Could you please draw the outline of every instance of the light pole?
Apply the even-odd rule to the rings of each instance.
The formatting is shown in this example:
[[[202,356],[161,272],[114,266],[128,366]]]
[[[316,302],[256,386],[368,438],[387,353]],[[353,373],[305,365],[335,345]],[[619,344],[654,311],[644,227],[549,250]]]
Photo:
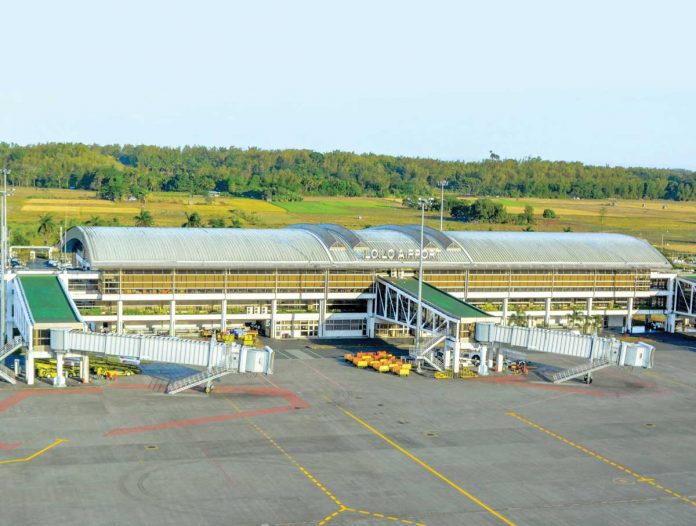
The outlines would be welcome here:
[[[416,330],[415,341],[416,355],[420,357],[421,349],[421,335],[422,313],[422,295],[423,273],[423,261],[424,239],[424,213],[426,205],[430,205],[432,202],[432,198],[420,198],[419,203],[421,206],[421,218],[420,241],[419,263],[418,286],[417,309]],[[418,371],[420,370],[422,360],[418,357],[417,364]]]
[[[439,184],[441,188],[441,196],[440,217],[440,231],[443,231],[443,224],[444,202],[444,188],[448,183],[448,181],[444,180],[440,180]]]
[[[4,345],[6,341],[6,276],[7,254],[8,243],[7,242],[7,175],[11,172],[5,168],[2,170],[3,176],[2,209],[2,213],[0,217],[0,232],[1,258],[0,270],[2,277],[2,281],[0,293],[0,345]]]

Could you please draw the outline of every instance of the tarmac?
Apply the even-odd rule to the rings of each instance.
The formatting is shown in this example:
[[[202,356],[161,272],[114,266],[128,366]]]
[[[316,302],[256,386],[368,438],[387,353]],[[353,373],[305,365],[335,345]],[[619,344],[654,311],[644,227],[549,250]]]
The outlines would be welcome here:
[[[542,380],[545,371],[573,363],[562,357],[530,355],[535,367],[527,377],[510,375],[441,381],[416,375],[404,378],[355,368],[341,359],[345,351],[391,348],[384,342],[286,340],[272,343],[277,352],[274,376],[231,375],[218,382],[210,396],[196,390],[170,396],[162,393],[169,369],[160,365],[145,375],[63,388],[0,384],[0,468],[1,524],[178,525],[431,525],[696,525],[696,340],[663,334],[657,341],[658,352],[653,370],[609,368],[595,373],[591,386],[577,381],[557,386]]]

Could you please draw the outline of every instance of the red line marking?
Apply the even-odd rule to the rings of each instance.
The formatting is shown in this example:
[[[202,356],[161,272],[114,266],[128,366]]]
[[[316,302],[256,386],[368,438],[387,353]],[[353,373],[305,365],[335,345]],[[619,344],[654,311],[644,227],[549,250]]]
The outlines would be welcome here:
[[[77,394],[98,394],[102,392],[102,388],[98,387],[87,387],[85,388],[72,388],[50,389],[38,389],[21,391],[0,401],[0,413],[1,413],[30,397],[40,395]]]
[[[5,451],[6,451],[12,450],[17,448],[22,444],[19,442],[15,442],[17,443],[0,443],[0,450]]]
[[[175,420],[154,424],[129,427],[116,428],[106,432],[104,436],[118,436],[137,433],[214,423],[225,421],[271,414],[280,414],[310,407],[309,403],[290,390],[280,388],[257,386],[221,386],[214,389],[219,393],[240,393],[266,397],[281,397],[287,401],[289,405],[278,406],[255,410],[230,413],[180,420]]]
[[[196,425],[207,424],[236,419],[250,417],[294,411],[295,409],[289,406],[279,406],[275,407],[250,411],[245,411],[237,413],[229,413],[218,415],[182,420],[171,421],[155,424],[124,428],[117,428],[105,433],[105,436],[117,436],[156,430],[160,430],[191,426]]]

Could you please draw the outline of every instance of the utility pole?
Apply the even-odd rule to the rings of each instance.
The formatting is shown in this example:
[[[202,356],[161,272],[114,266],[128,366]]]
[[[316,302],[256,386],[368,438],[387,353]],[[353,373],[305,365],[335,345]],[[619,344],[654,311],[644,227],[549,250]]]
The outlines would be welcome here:
[[[440,231],[443,231],[443,224],[444,202],[444,188],[448,183],[448,181],[444,180],[440,180],[439,184],[441,188],[441,196],[440,217]]]

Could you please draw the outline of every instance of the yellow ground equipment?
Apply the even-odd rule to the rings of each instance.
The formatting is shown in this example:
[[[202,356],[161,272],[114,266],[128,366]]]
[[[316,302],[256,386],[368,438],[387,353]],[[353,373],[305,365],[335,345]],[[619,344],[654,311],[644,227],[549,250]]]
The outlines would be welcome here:
[[[57,361],[54,359],[35,359],[35,365],[36,375],[40,378],[46,378],[51,379],[57,377]],[[71,378],[79,378],[80,370],[79,364],[74,364],[64,363],[64,375]]]
[[[378,351],[376,352],[359,352],[355,354],[351,353],[346,353],[343,358],[348,362],[352,363],[359,368],[367,368],[368,366],[381,373],[385,373],[390,372],[398,376],[407,376],[410,374],[411,364],[404,363],[402,359],[384,351]]]
[[[105,378],[114,378],[118,376],[129,376],[142,373],[139,367],[134,365],[106,360],[98,359],[92,359],[90,363],[90,367],[92,374]]]
[[[474,378],[478,376],[478,375],[473,369],[472,368],[460,368],[459,374],[455,375],[451,369],[447,369],[442,372],[438,371],[434,373],[434,379],[448,379],[459,378],[463,379],[470,378]]]

